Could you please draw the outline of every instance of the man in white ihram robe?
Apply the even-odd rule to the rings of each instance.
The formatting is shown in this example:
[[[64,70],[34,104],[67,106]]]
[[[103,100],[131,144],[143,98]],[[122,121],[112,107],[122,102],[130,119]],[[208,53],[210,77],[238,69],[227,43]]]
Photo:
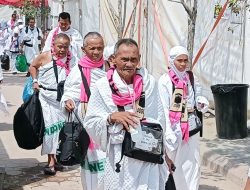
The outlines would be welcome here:
[[[121,167],[122,169],[120,173],[115,173],[115,165],[121,158],[121,152],[124,135],[123,126],[119,124],[107,127],[107,118],[110,113],[117,112],[117,106],[113,103],[111,95],[112,94],[107,77],[104,77],[97,82],[95,87],[92,92],[89,102],[87,111],[84,122],[84,125],[90,136],[95,142],[100,145],[102,150],[107,152],[107,156],[105,166],[103,184],[97,189],[104,190],[159,190],[165,190],[165,184],[168,174],[166,163],[160,164],[149,163],[124,156],[121,162]],[[141,68],[140,73],[143,78],[143,85],[145,85],[145,118],[149,118],[157,120],[161,123],[164,123],[164,114],[158,97],[158,93],[156,83],[153,77],[149,75],[146,69]],[[125,85],[117,72],[115,70],[113,77],[113,79],[117,86],[120,93],[127,93],[128,91],[133,92],[133,88],[132,85]],[[124,106],[125,111],[133,111],[133,105]],[[162,125],[164,133],[166,133],[164,124]]]
[[[72,72],[67,79],[65,83],[64,90],[64,94],[62,98],[61,103],[62,107],[69,111],[77,111],[79,116],[82,120],[84,119],[87,106],[88,98],[84,96],[85,88],[86,87],[82,88],[82,78],[81,73],[79,67],[80,66],[82,73],[85,77],[89,86],[91,92],[97,80],[105,76],[105,70],[109,69],[107,64],[106,66],[104,61],[103,56],[104,42],[102,37],[99,33],[95,32],[90,32],[85,35],[82,51],[86,54],[81,59],[77,65],[73,68]],[[97,154],[105,158],[105,152],[102,151],[97,147],[94,148],[92,142],[88,149],[87,154],[85,160],[81,164],[81,178],[82,186],[84,190],[96,190],[98,185],[99,180],[101,176],[98,172],[92,171],[85,167],[86,163],[93,163],[93,159],[95,159]]]
[[[76,64],[67,78],[67,79],[64,86],[64,93],[61,100],[61,107],[65,108],[65,101],[69,100],[69,99],[73,101],[76,107],[76,108],[78,115],[84,118],[85,112],[84,114],[81,110],[80,95],[80,86],[82,82],[81,74],[79,69],[78,64]],[[103,77],[104,77],[106,72],[102,69],[98,68],[93,68],[95,69],[91,69],[91,77],[90,90],[91,92],[97,80]]]
[[[61,31],[60,27],[58,33],[62,33],[66,34],[70,37],[71,41],[70,51],[71,51],[73,56],[76,57],[78,57],[78,60],[81,56],[81,47],[83,43],[83,40],[81,34],[75,29],[71,27],[66,31]],[[54,28],[54,29],[50,31],[47,38],[45,42],[45,44],[43,48],[43,52],[51,50],[51,44],[54,31],[55,33],[56,28]]]
[[[29,21],[29,26],[24,27],[20,36],[21,50],[24,48],[24,54],[26,58],[28,65],[30,65],[36,56],[39,55],[40,51],[39,47],[41,44],[42,33],[41,29],[35,26],[35,20],[34,18],[30,18]]]

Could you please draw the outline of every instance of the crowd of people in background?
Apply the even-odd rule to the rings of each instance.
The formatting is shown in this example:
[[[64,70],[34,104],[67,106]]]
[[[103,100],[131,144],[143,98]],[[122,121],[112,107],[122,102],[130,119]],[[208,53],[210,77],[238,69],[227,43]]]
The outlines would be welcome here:
[[[29,18],[27,26],[13,13],[10,21],[1,23],[0,30],[0,54],[7,52],[11,59],[11,73],[16,74],[15,62],[16,56],[21,53],[25,55],[35,90],[39,90],[39,97],[42,108],[45,126],[45,130],[42,147],[42,155],[48,155],[48,162],[44,169],[45,175],[55,175],[57,171],[62,171],[63,167],[57,160],[55,155],[58,145],[59,132],[69,113],[73,111],[79,116],[91,140],[85,160],[81,165],[82,186],[84,190],[124,189],[135,190],[164,190],[169,174],[173,176],[177,190],[199,190],[200,170],[199,137],[201,130],[200,126],[201,122],[196,113],[198,111],[204,113],[208,110],[208,101],[201,94],[201,88],[196,78],[187,71],[189,59],[189,54],[186,48],[181,46],[174,46],[169,53],[169,69],[158,81],[142,66],[140,58],[141,54],[137,42],[132,39],[121,39],[113,46],[105,48],[104,40],[101,34],[95,31],[91,31],[83,37],[76,29],[72,28],[70,14],[66,12],[61,12],[58,18],[58,26],[49,32],[47,39],[43,41],[43,33],[35,24],[35,18]],[[140,150],[138,154],[129,155],[125,150],[124,142],[135,142],[135,151]],[[57,85],[64,80],[64,93],[58,101],[57,95]],[[90,167],[94,162],[100,166],[98,171],[92,171]],[[147,126],[152,126],[158,132],[146,133]],[[146,152],[151,154],[148,158],[137,156]],[[0,71],[0,84],[3,78]]]
[[[45,40],[42,30],[36,26],[36,22],[35,18],[31,17],[26,19],[27,24],[25,26],[25,21],[20,18],[18,14],[14,12],[11,17],[10,21],[0,21],[0,55],[7,54],[10,59],[10,70],[13,74],[17,74],[16,61],[16,57],[20,54],[25,55],[28,65],[30,65],[35,57],[41,52],[44,40]]]

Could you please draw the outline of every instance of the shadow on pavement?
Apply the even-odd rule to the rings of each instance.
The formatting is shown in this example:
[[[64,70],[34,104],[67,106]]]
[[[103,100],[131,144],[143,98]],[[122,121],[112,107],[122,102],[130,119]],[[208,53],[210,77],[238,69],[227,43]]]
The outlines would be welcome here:
[[[235,168],[242,165],[243,164],[250,165],[250,159],[249,161],[250,153],[250,147],[249,145],[250,137],[249,137],[242,139],[232,140],[222,139],[216,138],[212,140],[204,138],[200,140],[205,143],[209,150],[208,151],[204,153],[203,158],[206,158],[206,160],[209,160],[209,158],[214,158],[213,162],[218,163],[224,163],[223,167],[221,171],[223,175],[227,174],[228,172],[231,168]],[[215,170],[216,172],[216,168],[214,168]],[[215,157],[213,156],[218,155]]]
[[[28,77],[17,75],[13,75],[7,74],[9,75],[4,75],[3,86],[7,84],[11,86],[12,85],[24,86],[24,84]]]
[[[0,123],[0,131],[8,131],[13,130],[13,125],[11,124],[4,123]]]
[[[34,167],[20,168],[20,170],[16,170],[16,175],[13,171],[12,175],[5,174],[5,176],[3,186],[3,190],[13,190],[18,189],[28,184],[30,184],[35,183],[37,187],[38,186],[47,181],[50,181],[46,178],[49,178],[49,176],[45,176],[43,173],[43,167],[44,167],[46,163],[42,163]],[[24,159],[28,162],[29,162],[29,159]]]
[[[200,185],[199,188],[199,190],[223,190],[216,187],[205,185]]]

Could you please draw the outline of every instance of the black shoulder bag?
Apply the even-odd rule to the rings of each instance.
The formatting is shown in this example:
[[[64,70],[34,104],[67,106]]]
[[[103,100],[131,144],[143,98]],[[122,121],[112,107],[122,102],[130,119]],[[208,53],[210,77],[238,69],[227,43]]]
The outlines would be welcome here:
[[[68,120],[64,125],[59,134],[59,141],[58,148],[56,153],[56,157],[59,163],[63,165],[67,165],[69,166],[81,163],[81,161],[85,159],[90,141],[89,135],[88,135],[79,118],[75,112],[73,111],[74,114],[78,121],[76,122],[72,120],[72,113],[69,113]]]
[[[57,98],[56,100],[60,102],[64,92],[64,88],[65,80],[61,81],[58,83],[58,71],[57,67],[56,62],[57,61],[53,60],[53,67],[56,79],[57,85]]]
[[[163,159],[163,130],[160,124],[147,122],[142,116],[140,123],[142,132],[142,139],[138,142],[133,142],[131,136],[130,132],[126,131],[125,134],[124,140],[122,144],[121,160],[117,163],[116,164],[116,169],[115,171],[119,173],[120,171],[120,167],[121,167],[120,163],[124,155],[128,157],[136,159],[147,162],[159,164],[163,164],[164,160]],[[137,111],[140,114],[144,115],[145,103],[145,94],[146,93],[142,92],[139,102],[139,107],[138,105]],[[116,106],[118,107],[118,111],[125,111],[124,107],[120,106]]]

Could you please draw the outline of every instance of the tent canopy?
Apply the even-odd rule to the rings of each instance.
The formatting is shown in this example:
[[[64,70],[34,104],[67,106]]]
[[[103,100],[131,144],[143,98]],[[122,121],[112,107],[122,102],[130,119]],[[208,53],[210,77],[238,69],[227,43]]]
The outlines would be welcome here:
[[[25,1],[26,0],[0,0],[0,5],[8,5],[18,7],[24,6],[23,5]],[[32,2],[32,4],[33,4],[38,7],[41,6],[42,0],[28,0]],[[48,6],[48,0],[44,0],[46,6]]]

